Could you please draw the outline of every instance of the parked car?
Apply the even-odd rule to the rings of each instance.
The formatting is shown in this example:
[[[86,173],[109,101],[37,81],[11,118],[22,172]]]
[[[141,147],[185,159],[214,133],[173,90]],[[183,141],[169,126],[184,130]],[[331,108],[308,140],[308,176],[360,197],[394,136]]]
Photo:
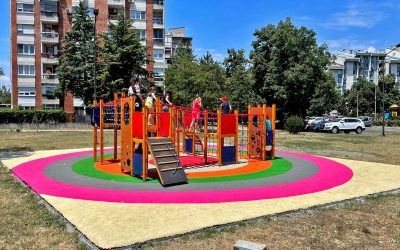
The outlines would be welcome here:
[[[315,132],[319,132],[321,130],[321,126],[325,124],[326,122],[324,120],[320,120],[317,122],[312,124],[312,125],[310,129]]]
[[[310,117],[307,122],[306,125],[305,130],[311,130],[314,126],[317,123],[321,121],[323,121],[323,117]]]
[[[337,119],[331,122],[326,123],[321,126],[321,129],[325,131],[329,131],[335,134],[340,132],[343,131],[346,133],[350,133],[352,131],[356,132],[357,134],[361,134],[365,129],[365,124],[360,119],[354,118],[343,118],[341,119]]]
[[[373,123],[373,119],[371,117],[367,116],[360,116],[359,119],[360,119],[365,123],[363,124],[367,127],[371,127]]]

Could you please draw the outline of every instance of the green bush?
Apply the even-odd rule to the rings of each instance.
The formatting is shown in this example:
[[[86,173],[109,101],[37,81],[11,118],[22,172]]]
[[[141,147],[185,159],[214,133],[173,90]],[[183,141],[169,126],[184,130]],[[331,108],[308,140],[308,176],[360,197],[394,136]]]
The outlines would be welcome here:
[[[67,120],[67,115],[65,111],[61,110],[18,110],[6,109],[4,110],[0,110],[0,124],[17,123],[17,124],[30,123],[36,124],[43,123],[65,123]]]
[[[393,127],[399,127],[400,125],[400,120],[398,119],[390,119],[392,120],[388,120],[386,124],[388,125],[386,126]]]
[[[286,128],[288,132],[292,134],[296,134],[303,130],[304,128],[304,122],[302,118],[298,116],[290,116],[286,121]]]

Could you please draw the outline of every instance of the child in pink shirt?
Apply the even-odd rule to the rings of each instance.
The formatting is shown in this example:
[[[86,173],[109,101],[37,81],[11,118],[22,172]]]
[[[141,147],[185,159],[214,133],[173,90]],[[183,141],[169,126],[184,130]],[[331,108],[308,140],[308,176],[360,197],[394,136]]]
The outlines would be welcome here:
[[[201,97],[197,95],[194,101],[192,103],[192,121],[190,126],[190,130],[192,130],[196,129],[197,124],[200,116],[201,102]]]

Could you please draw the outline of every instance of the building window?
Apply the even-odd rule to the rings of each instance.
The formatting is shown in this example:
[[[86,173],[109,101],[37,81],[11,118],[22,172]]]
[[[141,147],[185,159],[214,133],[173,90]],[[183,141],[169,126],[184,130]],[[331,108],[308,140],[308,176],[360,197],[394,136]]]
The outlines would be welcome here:
[[[164,0],[153,0],[153,4],[159,5],[163,5],[164,4]]]
[[[157,39],[164,38],[164,30],[160,29],[154,29],[154,38],[159,38]]]
[[[342,76],[342,74],[338,74],[337,77],[337,83],[341,83],[342,81],[343,74]]]
[[[145,40],[146,38],[146,30],[139,30],[139,36],[140,40]]]
[[[28,75],[30,76],[35,75],[35,69],[34,65],[18,65],[18,74],[21,75]]]
[[[161,16],[154,16],[153,19],[153,23],[155,24],[162,25],[163,23],[163,17]]]
[[[34,55],[35,51],[34,53],[34,45],[28,44],[18,44],[18,52],[19,54]]]
[[[48,17],[58,17],[58,3],[56,2],[52,3],[41,3],[40,6],[41,15]]]
[[[18,34],[26,34],[33,35],[34,33],[34,25],[22,24],[17,24],[17,30]]]
[[[160,49],[154,49],[153,54],[154,59],[157,60],[164,60],[164,50]]]
[[[35,88],[33,87],[19,87],[18,90],[18,95],[21,96],[35,96]]]
[[[34,5],[32,4],[17,3],[17,12],[20,13],[34,13]]]
[[[139,20],[146,20],[146,12],[144,11],[137,11],[135,10],[131,12],[132,19]]]
[[[164,45],[164,30],[162,29],[154,29],[154,40],[153,40],[155,45],[159,45],[160,46]]]

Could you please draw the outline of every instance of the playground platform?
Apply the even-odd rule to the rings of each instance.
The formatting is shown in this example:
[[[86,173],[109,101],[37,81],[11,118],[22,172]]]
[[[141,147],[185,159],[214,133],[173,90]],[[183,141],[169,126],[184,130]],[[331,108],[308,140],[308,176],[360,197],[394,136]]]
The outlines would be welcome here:
[[[340,159],[335,159],[289,152],[276,152],[276,160],[262,161],[241,160],[238,164],[228,165],[220,167],[212,164],[200,167],[202,159],[195,156],[181,157],[180,161],[188,176],[188,183],[165,188],[160,185],[159,180],[154,179],[144,182],[140,179],[118,172],[120,168],[117,161],[111,161],[107,164],[96,165],[93,160],[92,151],[88,149],[71,150],[39,151],[7,159],[2,161],[14,174],[45,200],[93,243],[100,248],[112,248],[128,246],[166,237],[172,237],[210,227],[321,205],[392,190],[400,189],[400,166]],[[105,150],[105,157],[112,152]]]

